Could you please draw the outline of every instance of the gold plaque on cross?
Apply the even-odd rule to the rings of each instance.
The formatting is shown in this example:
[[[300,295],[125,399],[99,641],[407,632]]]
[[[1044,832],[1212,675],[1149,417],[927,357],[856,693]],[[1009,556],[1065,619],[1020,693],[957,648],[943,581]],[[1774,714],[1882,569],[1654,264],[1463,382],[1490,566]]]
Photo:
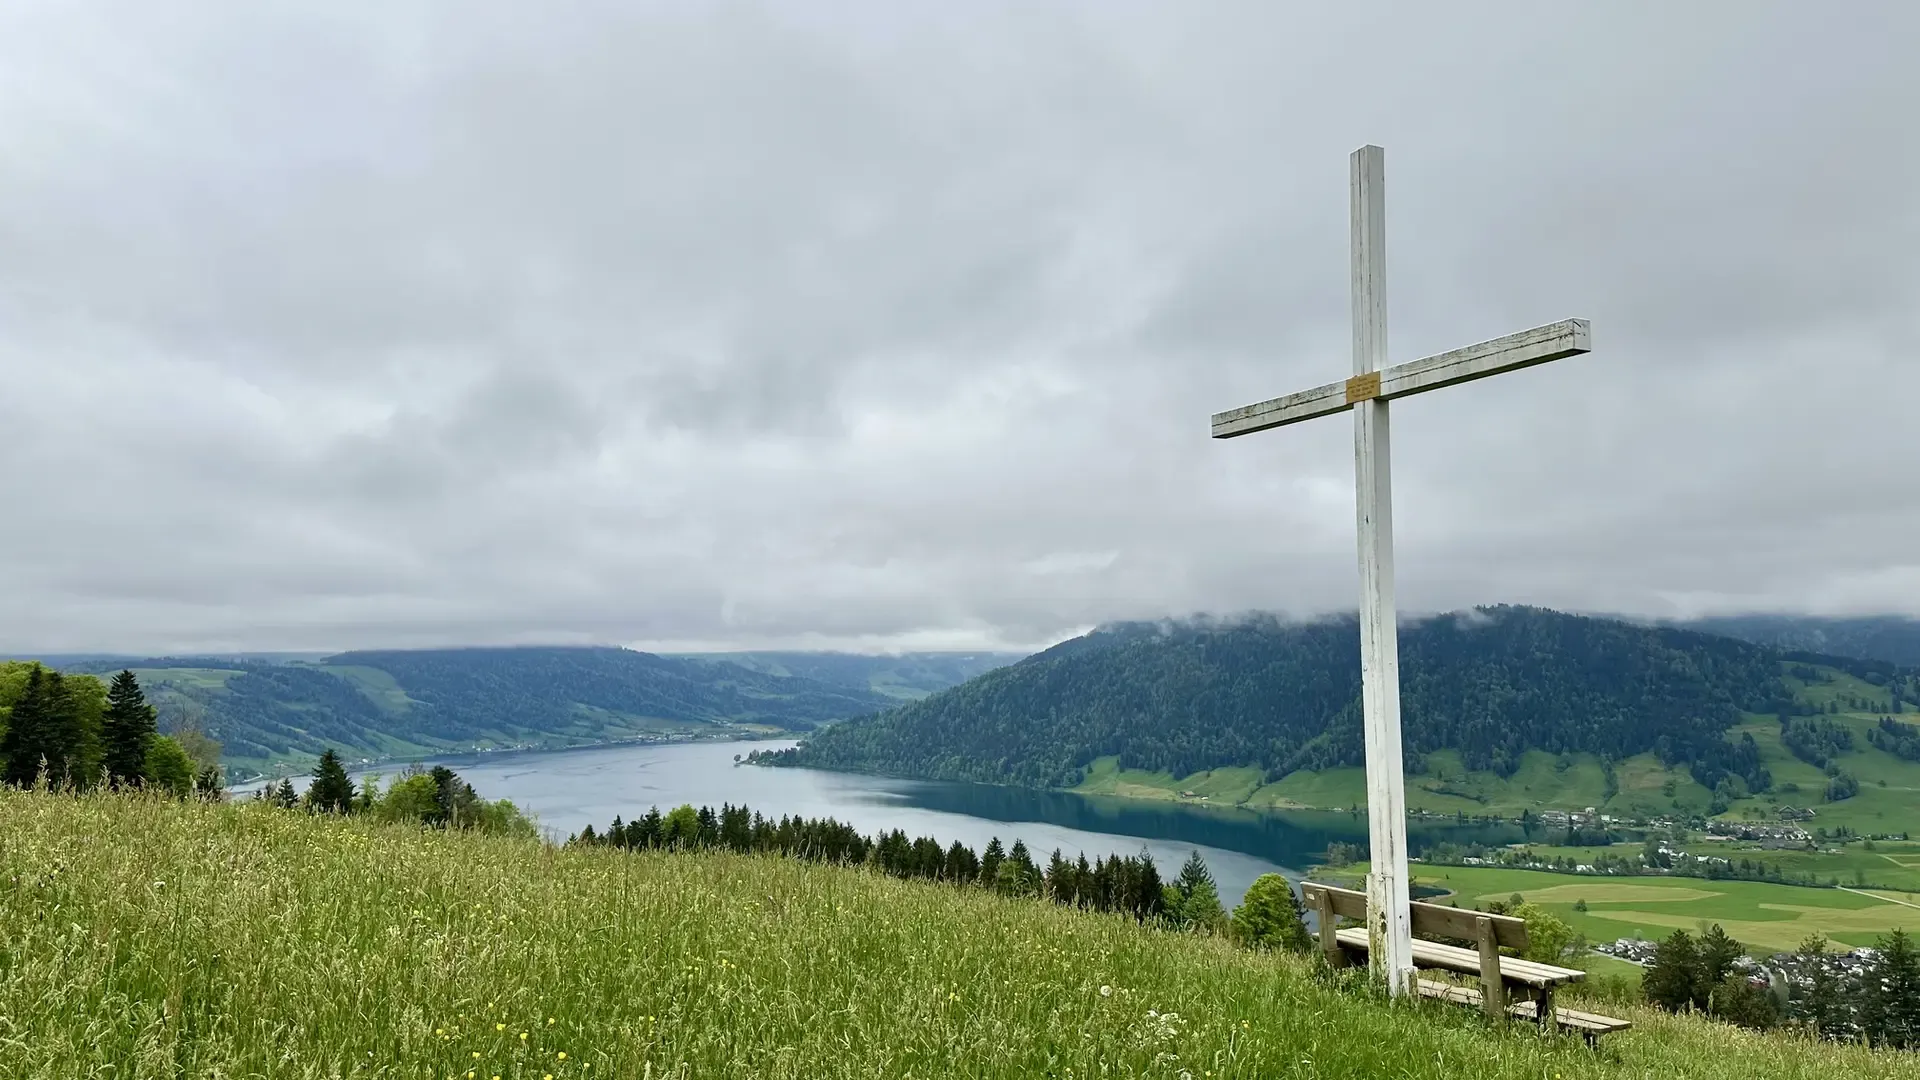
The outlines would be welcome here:
[[[1351,377],[1346,384],[1346,403],[1350,405],[1378,397],[1381,389],[1381,374],[1377,371]]]

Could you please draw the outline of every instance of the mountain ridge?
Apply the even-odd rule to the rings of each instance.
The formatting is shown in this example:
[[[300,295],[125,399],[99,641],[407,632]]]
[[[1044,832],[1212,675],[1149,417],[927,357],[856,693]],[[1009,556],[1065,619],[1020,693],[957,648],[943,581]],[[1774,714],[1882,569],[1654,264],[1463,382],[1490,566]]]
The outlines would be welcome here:
[[[1361,763],[1358,624],[1351,614],[1300,621],[1259,615],[1114,624],[915,703],[816,733],[770,762],[934,779],[987,781],[1069,789],[1088,781],[1095,768],[1183,777],[1221,769],[1254,770],[1253,785]],[[1410,773],[1422,770],[1427,754],[1467,772],[1511,778],[1538,752],[1568,760],[1584,754],[1611,777],[1614,763],[1648,756],[1725,800],[1769,790],[1776,737],[1748,729],[1754,716],[1791,718],[1819,711],[1789,668],[1826,680],[1801,655],[1695,630],[1499,605],[1429,618],[1400,628],[1403,722]],[[1892,711],[1896,686],[1912,701],[1920,697],[1920,678],[1881,662],[1823,657],[1846,676],[1857,704]]]
[[[258,662],[206,657],[120,658],[71,665],[65,670],[98,674],[130,667],[140,677],[161,714],[162,730],[197,727],[223,744],[227,760],[244,772],[300,769],[328,746],[359,760],[401,759],[474,749],[572,746],[646,739],[759,735],[794,732],[882,708],[894,699],[869,691],[725,664],[667,657],[614,647],[510,646],[413,650],[357,650],[327,656],[318,662]]]

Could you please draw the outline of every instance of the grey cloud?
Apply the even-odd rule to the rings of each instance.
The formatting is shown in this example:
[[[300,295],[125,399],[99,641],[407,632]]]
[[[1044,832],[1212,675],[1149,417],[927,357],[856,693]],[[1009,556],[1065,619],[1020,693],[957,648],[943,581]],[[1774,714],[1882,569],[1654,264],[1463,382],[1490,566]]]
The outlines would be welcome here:
[[[1395,406],[1395,472],[1402,606],[1415,613],[1504,600],[1658,615],[1739,608],[1920,611],[1920,482],[1914,475],[1920,149],[1902,110],[1920,91],[1904,50],[1920,19],[1901,5],[1376,6],[982,4],[940,13],[879,4],[455,4],[373,7],[284,2],[245,5],[12,5],[0,19],[0,534],[0,648],[304,648],[533,640],[886,646],[1041,644],[1105,619],[1262,608],[1309,614],[1353,605],[1351,425],[1340,418],[1220,444],[1205,437],[1210,412],[1341,377],[1348,371],[1346,153],[1365,141],[1387,146],[1392,355],[1409,358],[1574,314],[1595,320],[1595,354]]]

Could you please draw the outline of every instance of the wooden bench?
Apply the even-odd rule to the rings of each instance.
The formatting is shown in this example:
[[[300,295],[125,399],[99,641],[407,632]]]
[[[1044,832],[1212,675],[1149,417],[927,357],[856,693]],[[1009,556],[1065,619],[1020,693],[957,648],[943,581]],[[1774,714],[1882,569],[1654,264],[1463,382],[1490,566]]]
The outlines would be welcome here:
[[[1520,918],[1470,911],[1414,901],[1409,905],[1415,967],[1479,976],[1479,989],[1417,979],[1422,996],[1481,1007],[1490,1018],[1501,1019],[1512,1016],[1579,1032],[1592,1044],[1598,1035],[1631,1027],[1629,1022],[1553,1006],[1555,988],[1585,979],[1583,971],[1501,955],[1501,946],[1519,952],[1527,947],[1525,924]],[[1365,926],[1338,927],[1341,916],[1365,923],[1368,899],[1364,893],[1306,881],[1301,888],[1306,904],[1318,913],[1320,945],[1329,962],[1339,967],[1347,962],[1349,952],[1364,958],[1370,947]],[[1476,942],[1476,950],[1422,938],[1448,938]]]

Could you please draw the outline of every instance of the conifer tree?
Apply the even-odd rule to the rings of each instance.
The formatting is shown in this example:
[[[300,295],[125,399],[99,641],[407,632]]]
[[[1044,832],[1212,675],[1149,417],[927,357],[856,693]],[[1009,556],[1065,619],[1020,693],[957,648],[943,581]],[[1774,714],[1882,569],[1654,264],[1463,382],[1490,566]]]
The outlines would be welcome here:
[[[1875,943],[1878,955],[1866,974],[1863,1025],[1869,1038],[1875,1045],[1904,1048],[1920,1048],[1920,955],[1909,936],[1902,930],[1897,929]]]
[[[1817,1036],[1830,1039],[1843,1038],[1848,1031],[1847,1017],[1848,1009],[1837,979],[1826,961],[1828,942],[1824,935],[1816,933],[1803,942],[1799,951],[1804,966],[1812,970],[1811,984],[1806,998],[1807,1004],[1806,1018]]]
[[[323,752],[307,794],[308,807],[317,812],[350,813],[353,808],[355,788],[337,754],[331,747]]]
[[[1192,852],[1175,881],[1164,888],[1165,895],[1164,906],[1177,924],[1198,929],[1217,929],[1224,921],[1225,915],[1216,886],[1197,848]]]
[[[1745,952],[1741,943],[1729,937],[1719,924],[1714,924],[1700,936],[1696,952],[1695,973],[1692,1001],[1696,1008],[1714,1013],[1715,994],[1723,989],[1736,961]]]
[[[1128,875],[1132,885],[1129,898],[1131,910],[1137,919],[1145,920],[1162,914],[1164,901],[1162,882],[1151,853],[1143,847],[1141,853],[1135,860],[1130,860]]]
[[[1676,1013],[1692,1004],[1698,963],[1698,952],[1691,936],[1683,930],[1677,930],[1656,947],[1655,954],[1642,979],[1643,992],[1647,1002]]]
[[[995,836],[990,839],[981,859],[980,880],[989,887],[994,887],[998,880],[1000,866],[1005,859],[1005,850],[999,838]]]
[[[77,775],[83,736],[77,701],[68,689],[61,674],[36,665],[30,670],[24,691],[14,705],[4,738],[0,740],[0,755],[5,756],[4,782],[20,786],[33,786],[44,767],[52,784],[81,783],[87,778]]]
[[[30,786],[35,782],[41,763],[45,738],[47,703],[44,669],[37,664],[29,671],[25,687],[13,706],[4,738],[0,740],[0,755],[5,761],[4,779],[7,783],[19,786]]]
[[[103,779],[110,784],[136,785],[146,782],[146,761],[157,732],[156,711],[147,701],[137,679],[130,670],[124,670],[114,677],[108,691],[108,706],[102,718]]]

